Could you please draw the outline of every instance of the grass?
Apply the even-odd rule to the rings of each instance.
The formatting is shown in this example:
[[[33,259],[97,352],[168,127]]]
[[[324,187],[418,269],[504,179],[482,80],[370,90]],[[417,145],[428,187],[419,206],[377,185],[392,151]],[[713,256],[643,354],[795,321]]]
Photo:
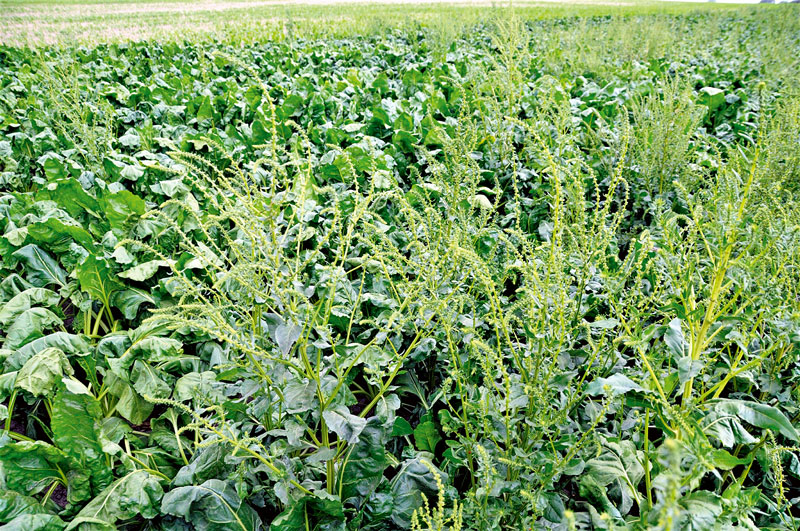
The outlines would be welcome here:
[[[128,0],[121,2],[19,2],[6,1],[3,13],[4,27],[0,32],[0,43],[33,46],[81,43],[120,42],[128,40],[153,39],[170,41],[186,39],[197,40],[216,39],[239,42],[256,42],[265,38],[282,39],[289,32],[308,38],[379,34],[389,28],[412,27],[416,24],[456,23],[455,27],[468,27],[485,17],[487,12],[503,13],[510,8],[504,3],[494,3],[481,7],[457,7],[444,4],[330,5],[262,5],[247,7],[247,2],[232,4],[219,3],[218,8],[204,10],[203,5],[184,10],[188,4],[182,0],[155,2]],[[546,19],[564,17],[618,16],[686,14],[711,10],[718,12],[748,9],[728,4],[713,5],[634,1],[615,6],[603,5],[588,0],[581,4],[515,4],[513,10],[525,19]]]

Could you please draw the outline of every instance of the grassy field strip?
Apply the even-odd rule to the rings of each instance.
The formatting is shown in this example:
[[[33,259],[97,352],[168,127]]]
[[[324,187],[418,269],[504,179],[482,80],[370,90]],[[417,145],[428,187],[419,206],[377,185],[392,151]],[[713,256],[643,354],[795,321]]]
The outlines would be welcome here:
[[[503,5],[489,0],[464,0],[460,1],[438,0],[420,0],[416,1],[402,0],[262,0],[227,1],[202,0],[191,4],[178,1],[172,2],[109,2],[101,4],[91,3],[80,3],[65,5],[31,4],[12,5],[6,8],[6,15],[17,16],[39,14],[85,16],[148,13],[186,13],[200,11],[224,11],[232,9],[254,8],[266,6],[287,5],[339,5],[343,6],[385,4],[418,5],[434,5],[441,4],[465,7]],[[612,2],[601,0],[520,0],[513,3],[518,7],[525,7],[554,4],[597,5],[640,5],[643,3],[635,0],[627,2]]]
[[[85,2],[62,3],[48,2],[6,2],[0,17],[0,43],[35,47],[64,43],[91,43],[159,38],[163,40],[210,37],[255,39],[260,34],[279,38],[289,30],[312,36],[332,33],[345,35],[361,29],[370,33],[379,32],[388,24],[441,23],[445,18],[461,27],[479,19],[487,13],[505,11],[509,6],[486,0],[476,0],[472,2],[409,2],[405,0],[357,0],[341,3],[324,0],[257,0],[184,2],[180,0],[169,0],[162,2],[132,0],[105,3]],[[720,10],[735,9],[734,5],[712,6],[699,4],[614,0],[538,0],[515,2],[513,9],[522,16],[533,18],[600,15],[611,10],[619,14],[652,13],[680,13],[708,9]]]

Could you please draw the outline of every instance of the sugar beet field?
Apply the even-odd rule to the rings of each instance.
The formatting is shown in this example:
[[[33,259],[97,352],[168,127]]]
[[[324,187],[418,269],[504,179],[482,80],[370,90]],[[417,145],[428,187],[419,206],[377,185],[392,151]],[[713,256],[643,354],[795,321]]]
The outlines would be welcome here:
[[[0,530],[268,531],[793,530],[800,528],[800,6],[622,3],[486,5],[276,5],[265,3],[9,1],[0,13]]]

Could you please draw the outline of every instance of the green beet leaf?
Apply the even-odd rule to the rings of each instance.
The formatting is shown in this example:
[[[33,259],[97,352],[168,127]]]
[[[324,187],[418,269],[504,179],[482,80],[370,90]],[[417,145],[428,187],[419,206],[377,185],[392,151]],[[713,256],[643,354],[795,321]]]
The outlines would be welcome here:
[[[146,207],[144,202],[141,198],[126,190],[110,194],[105,194],[99,202],[112,229],[123,232],[126,231],[130,224],[141,216],[145,211]]]
[[[107,305],[110,305],[112,295],[123,288],[122,284],[116,280],[107,260],[90,255],[85,260],[76,270],[76,274],[82,290],[88,293],[95,300],[102,302]]]
[[[27,442],[29,441],[11,442],[4,436],[0,441],[0,463],[3,467],[1,472],[6,488],[28,495],[35,495],[56,482],[62,482],[66,479],[65,470],[68,469],[69,459],[63,452],[54,446],[42,441]]]
[[[429,468],[432,464],[426,465],[420,457],[404,461],[399,471],[391,483],[391,489],[394,499],[394,506],[391,518],[395,524],[404,528],[409,527],[413,512],[423,505],[423,494],[430,499],[437,491],[437,484],[433,473]],[[444,473],[433,467],[441,478],[442,482],[446,484],[447,477]]]
[[[327,425],[339,438],[352,444],[358,441],[359,436],[364,429],[367,423],[366,419],[351,414],[345,406],[337,406],[337,407],[323,411],[323,417]]]
[[[54,514],[39,513],[35,514],[22,514],[7,523],[6,525],[0,526],[0,530],[5,531],[60,531],[64,529],[67,524],[60,518]]]
[[[54,394],[56,385],[60,382],[64,376],[69,376],[73,375],[73,370],[64,352],[57,348],[50,347],[39,352],[30,358],[17,373],[15,387],[26,391],[35,396],[50,396]]]
[[[63,288],[66,284],[66,273],[56,261],[47,253],[35,244],[29,244],[14,252],[13,255],[16,259],[25,264],[26,278],[32,285],[39,287],[45,287],[53,285]]]
[[[15,295],[0,308],[0,326],[5,327],[10,325],[24,312],[35,306],[41,306],[45,307],[57,305],[60,300],[60,296],[54,291],[44,288],[30,288]]]
[[[383,421],[377,417],[371,417],[360,434],[357,442],[353,445],[343,466],[345,467],[341,475],[342,481],[342,499],[347,500],[352,497],[358,498],[368,496],[379,484],[388,465],[385,446],[388,439]]]
[[[219,530],[224,531],[253,531],[261,525],[260,519],[254,510],[244,501],[240,497],[231,484],[215,479],[211,479],[197,486],[188,486],[175,488],[164,495],[161,505],[161,512],[167,514],[181,517],[199,531]]]
[[[52,329],[62,324],[62,320],[55,314],[51,311],[45,308],[35,307],[24,311],[16,317],[14,321],[8,328],[6,332],[6,337],[1,348],[12,350],[17,349],[26,344],[45,335],[45,331]]]
[[[159,512],[159,504],[164,492],[157,478],[145,470],[135,470],[116,480],[99,493],[87,504],[83,508],[68,525],[67,530],[76,529],[85,524],[90,527],[94,525],[101,529],[116,529],[116,522],[120,520],[126,520],[139,516],[146,518],[154,518]]]
[[[793,441],[798,441],[798,434],[791,422],[781,411],[774,407],[758,402],[729,399],[720,399],[709,402],[715,410],[721,413],[735,416],[748,423],[760,428],[772,430],[779,433]]]
[[[56,332],[37,339],[26,344],[11,354],[5,361],[5,367],[10,370],[15,370],[20,369],[30,358],[48,348],[56,348],[62,350],[68,357],[75,356],[85,356],[89,353],[90,345],[84,336],[76,335],[63,332]]]
[[[68,456],[76,462],[80,468],[89,474],[93,493],[97,493],[108,485],[112,479],[111,471],[100,440],[102,413],[99,402],[78,382],[70,382],[66,384],[62,383],[53,401],[51,427],[55,444]]]
[[[0,492],[0,523],[6,524],[23,515],[52,514],[47,508],[42,506],[36,498],[30,497],[10,490],[4,492]]]
[[[435,452],[436,447],[442,438],[435,423],[431,420],[426,420],[419,423],[414,430],[414,437],[415,445],[419,451]]]

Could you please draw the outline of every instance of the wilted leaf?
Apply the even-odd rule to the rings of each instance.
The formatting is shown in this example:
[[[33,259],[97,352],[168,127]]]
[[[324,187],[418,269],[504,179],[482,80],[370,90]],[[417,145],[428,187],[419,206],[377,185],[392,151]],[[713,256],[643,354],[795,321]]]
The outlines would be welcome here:
[[[422,496],[423,492],[429,498],[437,492],[437,483],[431,470],[422,462],[421,458],[414,458],[404,462],[391,484],[391,490],[394,497],[394,506],[391,518],[395,524],[404,528],[409,526],[413,512],[423,504]],[[447,480],[447,475],[435,468],[444,484]]]
[[[69,376],[73,375],[73,370],[64,352],[57,348],[46,348],[29,359],[17,373],[15,386],[28,392],[35,396],[50,396],[54,394],[56,386],[64,376]]]
[[[367,420],[358,416],[352,415],[345,406],[338,406],[334,408],[323,411],[323,418],[330,429],[341,439],[346,441],[351,444],[357,442],[360,434],[366,426]]]
[[[75,529],[85,525],[99,525],[101,529],[116,529],[116,521],[130,519],[140,515],[145,518],[153,518],[158,514],[160,501],[163,495],[163,490],[156,477],[143,470],[135,470],[117,480],[102,491],[81,510],[69,524],[67,530]]]
[[[199,531],[210,530],[253,531],[259,527],[261,522],[258,516],[250,506],[240,498],[235,489],[228,483],[215,479],[211,479],[198,486],[188,486],[176,488],[164,495],[161,506],[161,512],[183,518]]]
[[[728,399],[719,399],[708,402],[716,411],[730,415],[736,416],[748,423],[761,428],[768,429],[778,432],[793,441],[798,441],[798,435],[794,427],[787,417],[779,410],[769,405],[758,402],[752,402],[740,400]]]

